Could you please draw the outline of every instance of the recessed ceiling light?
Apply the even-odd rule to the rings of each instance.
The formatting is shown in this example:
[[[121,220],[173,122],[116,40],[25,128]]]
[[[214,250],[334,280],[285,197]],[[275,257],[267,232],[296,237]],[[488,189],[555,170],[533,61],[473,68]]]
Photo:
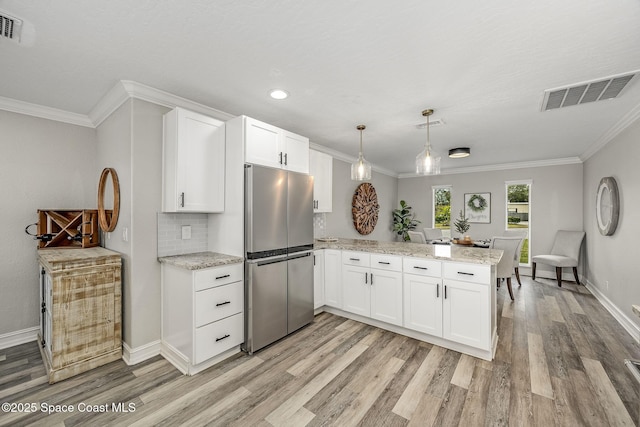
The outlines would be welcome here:
[[[280,100],[282,99],[286,99],[289,95],[290,94],[286,91],[281,89],[274,89],[269,92],[269,95],[274,99]]]
[[[449,157],[452,158],[461,158],[468,157],[470,154],[470,148],[468,147],[461,147],[457,148],[451,149],[449,151]]]

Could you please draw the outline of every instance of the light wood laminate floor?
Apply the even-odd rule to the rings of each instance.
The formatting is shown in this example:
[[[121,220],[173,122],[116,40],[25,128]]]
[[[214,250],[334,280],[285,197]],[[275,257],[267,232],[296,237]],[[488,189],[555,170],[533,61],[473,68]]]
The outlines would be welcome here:
[[[118,361],[50,386],[46,381],[36,342],[0,350],[0,402],[37,404],[36,413],[0,413],[0,425],[91,425],[284,426],[325,425],[348,426],[459,426],[491,425],[534,426],[621,426],[638,424],[639,387],[622,362],[626,358],[640,359],[640,347],[584,287],[566,283],[560,289],[553,280],[523,278],[523,287],[514,286],[515,302],[510,301],[504,285],[498,292],[499,343],[495,359],[492,363],[326,313],[318,315],[312,324],[252,356],[241,354],[192,377],[185,377],[159,356],[133,367]],[[74,412],[57,412],[49,415],[40,411],[43,405],[74,405]],[[116,411],[112,404],[122,404],[129,412]],[[79,412],[91,404],[95,412]]]

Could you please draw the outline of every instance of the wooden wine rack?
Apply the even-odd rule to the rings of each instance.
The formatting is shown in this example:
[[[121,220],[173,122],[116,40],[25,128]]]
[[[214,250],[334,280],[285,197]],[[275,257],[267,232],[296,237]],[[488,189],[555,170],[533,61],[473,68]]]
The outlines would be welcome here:
[[[38,217],[37,232],[38,236],[50,235],[50,240],[44,239],[39,240],[39,248],[88,248],[98,246],[100,242],[98,219],[98,210],[38,210]],[[111,211],[107,211],[107,216],[111,216]]]

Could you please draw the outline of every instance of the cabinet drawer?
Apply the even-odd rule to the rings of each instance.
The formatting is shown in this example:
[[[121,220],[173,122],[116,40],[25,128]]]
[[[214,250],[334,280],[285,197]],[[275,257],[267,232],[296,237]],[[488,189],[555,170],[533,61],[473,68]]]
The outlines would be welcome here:
[[[381,269],[385,270],[394,271],[402,271],[402,257],[398,256],[389,255],[383,254],[370,254],[370,264],[371,268]]]
[[[355,251],[342,251],[342,263],[346,265],[353,265],[366,267],[370,267],[370,256],[368,253]]]
[[[488,284],[491,277],[490,266],[488,265],[457,263],[448,263],[444,263],[444,277],[447,279],[451,279],[469,282]]]
[[[405,257],[403,260],[403,269],[404,273],[414,274],[419,275],[433,277],[441,277],[442,273],[442,262],[423,258]]]
[[[207,325],[197,328],[195,334],[195,351],[193,363],[198,364],[238,345],[243,342],[243,314],[241,313],[235,315]]]
[[[196,271],[194,276],[195,290],[197,291],[227,284],[243,280],[243,263],[238,263],[229,265]]]
[[[235,283],[199,291],[195,293],[195,326],[198,327],[225,318],[243,311],[243,282],[235,282]]]

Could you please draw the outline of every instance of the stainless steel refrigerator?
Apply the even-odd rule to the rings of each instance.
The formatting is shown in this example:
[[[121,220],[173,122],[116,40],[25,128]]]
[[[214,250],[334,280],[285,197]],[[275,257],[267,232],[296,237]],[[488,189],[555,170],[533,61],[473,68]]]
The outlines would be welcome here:
[[[245,275],[245,337],[244,350],[251,354],[313,321],[313,176],[253,165],[245,165],[245,248],[246,252]]]

